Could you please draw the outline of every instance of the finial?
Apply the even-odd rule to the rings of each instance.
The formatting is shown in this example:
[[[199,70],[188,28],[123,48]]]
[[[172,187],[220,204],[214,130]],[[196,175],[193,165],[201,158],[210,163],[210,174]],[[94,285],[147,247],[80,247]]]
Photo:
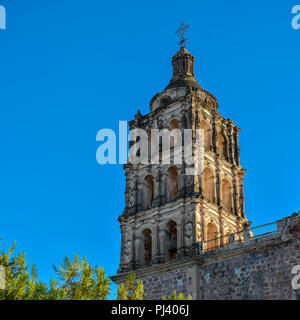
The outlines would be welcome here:
[[[180,41],[178,43],[180,47],[180,48],[185,47],[187,39],[185,37],[185,32],[187,32],[187,30],[190,26],[186,24],[185,25],[183,21],[182,23],[181,21],[180,26],[176,32],[174,33],[177,34],[180,36]]]

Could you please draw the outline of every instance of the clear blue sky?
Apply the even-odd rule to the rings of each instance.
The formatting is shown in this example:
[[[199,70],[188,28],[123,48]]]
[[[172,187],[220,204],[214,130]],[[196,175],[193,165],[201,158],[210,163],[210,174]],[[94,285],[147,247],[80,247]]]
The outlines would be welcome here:
[[[245,181],[246,213],[253,226],[273,221],[300,209],[299,185],[299,135],[300,104],[299,100],[300,48],[300,32],[291,28],[291,8],[300,1],[283,0],[245,1],[146,1],[52,0],[0,0],[7,10],[7,30],[0,30],[0,112],[0,130],[1,146],[0,169],[0,232],[4,249],[16,239],[19,251],[25,250],[31,263],[37,263],[40,279],[46,281],[55,275],[51,265],[60,263],[64,256],[86,255],[91,263],[104,266],[108,274],[115,274],[119,265],[120,232],[117,218],[122,212],[124,205],[125,176],[121,165],[101,166],[96,162],[96,132],[103,128],[118,129],[118,120],[131,120],[138,109],[144,114],[149,112],[149,103],[152,97],[167,85],[171,77],[171,59],[177,50],[175,32],[180,21],[190,24],[187,49],[196,57],[195,73],[200,84],[218,98],[222,115],[233,120],[241,129],[240,139],[241,161],[247,171]]]

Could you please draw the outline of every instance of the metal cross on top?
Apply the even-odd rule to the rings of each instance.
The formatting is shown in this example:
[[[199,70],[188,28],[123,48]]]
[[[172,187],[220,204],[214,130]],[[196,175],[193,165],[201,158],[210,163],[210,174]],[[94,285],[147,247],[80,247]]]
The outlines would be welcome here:
[[[176,32],[175,33],[179,35],[181,39],[180,40],[178,43],[180,47],[185,47],[187,39],[185,37],[185,32],[187,32],[187,30],[190,26],[186,24],[185,25],[183,21],[182,23],[181,21],[180,26]]]

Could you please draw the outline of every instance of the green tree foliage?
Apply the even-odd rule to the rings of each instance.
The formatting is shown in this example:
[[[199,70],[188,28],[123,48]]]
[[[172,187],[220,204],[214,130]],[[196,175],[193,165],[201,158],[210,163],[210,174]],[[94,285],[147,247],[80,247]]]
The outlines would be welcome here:
[[[174,290],[171,295],[167,296],[169,297],[164,296],[163,295],[162,300],[192,300],[192,296],[189,294],[186,298],[183,293],[179,293],[177,296],[176,290]]]
[[[0,300],[31,300],[46,299],[47,295],[47,285],[46,285],[39,281],[37,281],[37,274],[35,265],[34,264],[29,272],[28,269],[27,261],[25,258],[25,253],[14,254],[16,243],[14,243],[9,249],[7,254],[3,251],[0,252],[0,265],[4,267],[5,271],[5,289],[0,291]]]
[[[132,272],[128,274],[128,275],[125,283],[120,284],[118,287],[117,300],[143,300],[145,296],[142,280],[136,279],[136,276],[134,272]]]
[[[49,286],[37,280],[37,272],[34,264],[30,271],[25,258],[25,253],[14,254],[16,243],[8,249],[8,254],[2,250],[0,253],[0,265],[4,267],[5,271],[5,289],[0,291],[0,300],[102,300],[107,299],[110,293],[110,288],[111,280],[106,275],[103,268],[98,266],[92,267],[88,262],[86,258],[81,259],[76,254],[73,262],[66,256],[63,262],[58,268],[54,267],[58,280],[52,279]]]
[[[111,279],[107,277],[103,267],[92,267],[88,262],[86,256],[82,259],[76,254],[73,261],[65,257],[62,264],[57,267],[53,267],[58,279],[52,279],[49,285],[37,280],[37,271],[34,264],[30,269],[25,258],[25,253],[15,253],[16,242],[9,249],[7,253],[2,250],[0,252],[0,266],[3,266],[5,270],[5,289],[0,289],[0,300],[104,300],[108,298],[111,290]],[[132,272],[128,276],[125,283],[122,283],[118,288],[118,300],[143,300],[145,296],[142,280],[136,279],[136,274]]]
[[[73,262],[66,256],[63,263],[57,269],[54,265],[54,269],[59,279],[58,282],[56,280],[52,280],[50,284],[50,290],[51,294],[49,298],[57,300],[59,299],[66,300],[106,300],[110,292],[110,286],[111,280],[106,275],[103,268],[96,265],[94,268],[90,265],[85,257],[81,261],[77,254],[76,254]]]

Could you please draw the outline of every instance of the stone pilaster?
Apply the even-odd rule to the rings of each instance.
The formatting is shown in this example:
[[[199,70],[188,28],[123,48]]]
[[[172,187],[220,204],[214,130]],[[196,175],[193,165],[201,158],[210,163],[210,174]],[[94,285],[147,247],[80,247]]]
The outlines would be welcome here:
[[[154,265],[159,264],[160,260],[161,252],[161,246],[159,232],[160,234],[159,223],[159,216],[158,214],[154,216],[155,220],[155,224],[153,228],[153,240],[152,238],[153,244],[153,248],[152,255],[153,253],[152,264]]]

